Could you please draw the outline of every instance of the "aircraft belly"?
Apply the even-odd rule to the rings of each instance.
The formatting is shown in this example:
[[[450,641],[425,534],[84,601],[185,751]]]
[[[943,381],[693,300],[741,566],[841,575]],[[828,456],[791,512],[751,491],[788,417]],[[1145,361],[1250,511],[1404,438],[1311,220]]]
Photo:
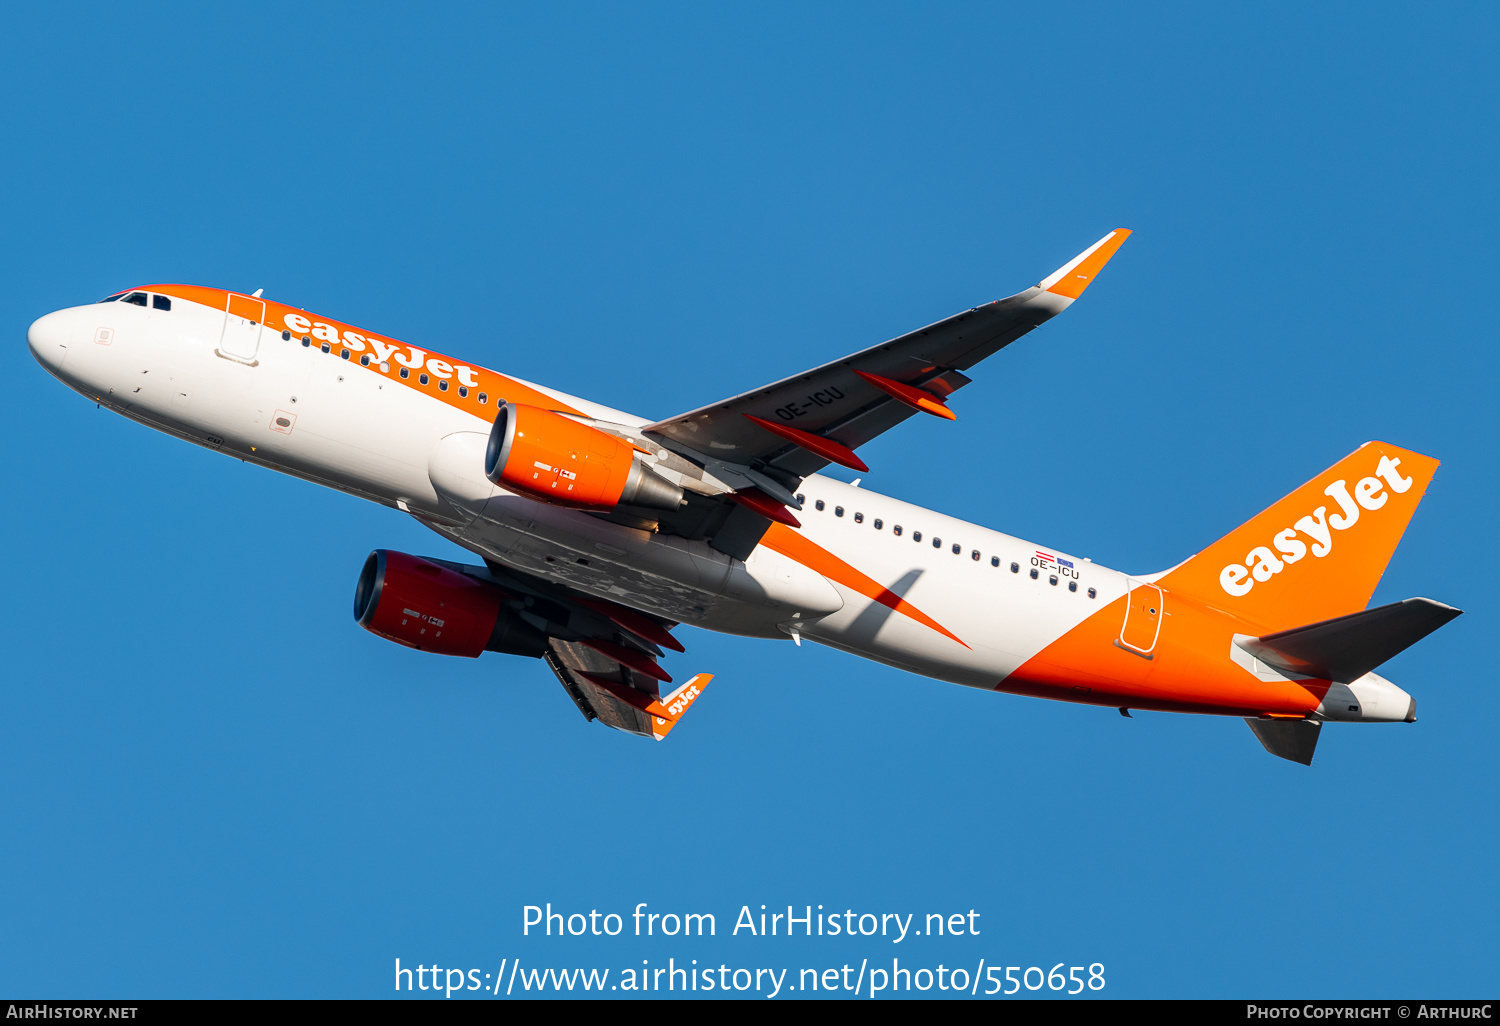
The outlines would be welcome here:
[[[427,471],[434,492],[448,511],[449,535],[471,549],[523,572],[542,576],[580,590],[711,629],[764,637],[786,637],[775,625],[784,620],[821,617],[841,607],[840,597],[821,576],[771,551],[753,553],[747,561],[736,561],[703,543],[622,526],[581,511],[543,503],[496,486],[481,473],[488,436],[474,431],[455,431],[443,437],[433,449]]]

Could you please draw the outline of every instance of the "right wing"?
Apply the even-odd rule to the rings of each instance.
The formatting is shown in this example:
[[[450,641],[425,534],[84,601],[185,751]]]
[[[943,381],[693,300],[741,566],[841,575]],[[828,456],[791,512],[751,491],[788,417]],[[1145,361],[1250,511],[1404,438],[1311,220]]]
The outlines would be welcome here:
[[[585,717],[622,731],[659,740],[663,740],[713,677],[709,674],[697,674],[673,691],[663,696],[637,688],[638,672],[585,644],[552,638],[544,659]]]
[[[668,629],[674,625],[620,604],[585,595],[566,585],[531,576],[487,560],[484,569],[434,560],[463,574],[486,580],[504,594],[508,608],[547,639],[541,656],[585,717],[626,732],[662,741],[712,678],[712,674],[699,674],[663,695],[661,685],[670,685],[673,678],[657,663],[664,649],[685,651]],[[536,651],[499,650],[531,655]]]

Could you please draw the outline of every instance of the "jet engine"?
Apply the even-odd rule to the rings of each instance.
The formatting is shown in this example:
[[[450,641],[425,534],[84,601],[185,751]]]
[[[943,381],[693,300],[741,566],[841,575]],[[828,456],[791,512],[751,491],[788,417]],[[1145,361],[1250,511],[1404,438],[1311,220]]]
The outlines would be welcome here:
[[[423,651],[474,658],[487,651],[539,657],[547,650],[547,636],[504,606],[505,595],[496,587],[422,557],[389,550],[376,550],[369,555],[358,581],[353,612],[360,625],[382,638]]]
[[[683,502],[683,490],[668,482],[635,457],[635,449],[625,440],[547,410],[519,403],[502,403],[490,434],[485,461],[485,475],[492,483],[552,504],[587,509],[611,509],[622,504],[675,511]]]

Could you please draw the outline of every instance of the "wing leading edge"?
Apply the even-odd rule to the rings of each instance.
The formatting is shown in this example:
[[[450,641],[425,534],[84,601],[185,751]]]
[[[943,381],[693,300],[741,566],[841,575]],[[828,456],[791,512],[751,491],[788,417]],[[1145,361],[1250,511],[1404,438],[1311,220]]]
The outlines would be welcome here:
[[[743,465],[784,478],[801,479],[874,438],[921,410],[951,417],[946,408],[946,398],[971,380],[962,373],[1067,308],[1086,288],[1131,232],[1117,228],[1032,288],[945,319],[889,341],[741,395],[647,426],[644,432],[669,444],[722,463]],[[793,432],[814,436],[811,443],[796,441]],[[768,430],[767,424],[780,425],[791,432]],[[820,446],[816,440],[828,440],[833,446]]]

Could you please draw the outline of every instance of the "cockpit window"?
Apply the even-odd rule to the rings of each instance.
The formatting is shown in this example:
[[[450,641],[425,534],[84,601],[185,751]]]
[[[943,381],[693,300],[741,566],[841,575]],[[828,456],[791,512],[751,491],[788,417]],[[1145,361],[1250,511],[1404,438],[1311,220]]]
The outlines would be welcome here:
[[[101,303],[115,302],[123,298],[123,294],[115,294],[98,301]]]
[[[166,311],[170,311],[171,307],[171,299],[167,296],[152,294],[152,305],[154,309]]]
[[[143,292],[133,292],[123,298],[124,302],[144,307],[147,305],[147,294]]]

